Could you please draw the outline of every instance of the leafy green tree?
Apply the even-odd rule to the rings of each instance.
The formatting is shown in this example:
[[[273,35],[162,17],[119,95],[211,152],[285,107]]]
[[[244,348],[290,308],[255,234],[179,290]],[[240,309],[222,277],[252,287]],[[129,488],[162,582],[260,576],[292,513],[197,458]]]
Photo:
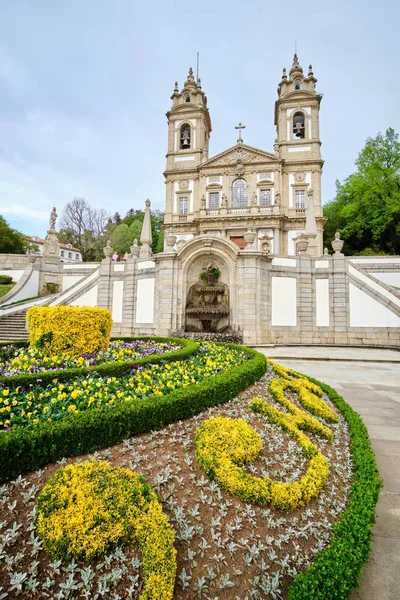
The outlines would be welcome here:
[[[365,147],[360,153],[356,162],[357,171],[345,179],[343,183],[336,182],[337,191],[335,199],[324,206],[324,214],[328,219],[324,233],[324,245],[329,245],[333,238],[335,231],[339,230],[346,243],[345,250],[347,254],[374,253],[400,254],[400,143],[394,129],[388,128],[384,136],[380,133],[374,138],[368,138]]]
[[[26,251],[28,245],[23,235],[15,229],[11,228],[4,218],[0,215],[0,253],[9,254],[24,254]]]
[[[111,245],[119,256],[124,256],[125,252],[129,252],[129,248],[131,244],[130,239],[129,233],[130,229],[126,223],[122,223],[116,227],[111,236]]]

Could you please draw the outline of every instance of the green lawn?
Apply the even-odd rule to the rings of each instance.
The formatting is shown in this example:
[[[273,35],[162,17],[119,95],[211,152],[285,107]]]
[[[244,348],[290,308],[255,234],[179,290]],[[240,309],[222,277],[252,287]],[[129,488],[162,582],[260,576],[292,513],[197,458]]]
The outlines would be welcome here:
[[[4,284],[0,285],[0,298],[6,295],[16,284],[14,282],[9,284]]]

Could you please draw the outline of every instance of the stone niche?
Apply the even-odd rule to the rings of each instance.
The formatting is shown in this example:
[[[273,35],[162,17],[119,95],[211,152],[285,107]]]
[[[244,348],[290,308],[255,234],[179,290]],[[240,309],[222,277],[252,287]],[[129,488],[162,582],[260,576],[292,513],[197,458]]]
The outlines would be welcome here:
[[[185,331],[189,332],[220,333],[228,330],[230,323],[229,288],[225,282],[229,280],[228,270],[222,260],[202,257],[197,259],[191,266],[188,273],[188,283],[185,316]]]

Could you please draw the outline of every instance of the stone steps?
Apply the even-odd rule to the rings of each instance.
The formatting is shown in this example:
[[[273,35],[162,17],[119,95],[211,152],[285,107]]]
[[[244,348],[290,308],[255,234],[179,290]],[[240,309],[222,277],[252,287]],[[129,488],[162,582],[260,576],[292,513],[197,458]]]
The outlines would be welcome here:
[[[26,314],[27,310],[25,309],[11,314],[0,317],[0,342],[22,340],[27,340],[29,335],[26,324]]]

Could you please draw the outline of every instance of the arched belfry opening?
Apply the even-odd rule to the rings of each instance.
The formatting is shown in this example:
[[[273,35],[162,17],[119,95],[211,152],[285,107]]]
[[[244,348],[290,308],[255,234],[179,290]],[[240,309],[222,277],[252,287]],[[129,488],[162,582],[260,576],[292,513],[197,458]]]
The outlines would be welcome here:
[[[293,134],[294,138],[301,139],[305,138],[305,118],[303,113],[301,112],[296,112],[293,117]]]
[[[184,150],[185,149],[190,149],[191,145],[191,129],[189,124],[183,124],[180,129],[180,149]]]

